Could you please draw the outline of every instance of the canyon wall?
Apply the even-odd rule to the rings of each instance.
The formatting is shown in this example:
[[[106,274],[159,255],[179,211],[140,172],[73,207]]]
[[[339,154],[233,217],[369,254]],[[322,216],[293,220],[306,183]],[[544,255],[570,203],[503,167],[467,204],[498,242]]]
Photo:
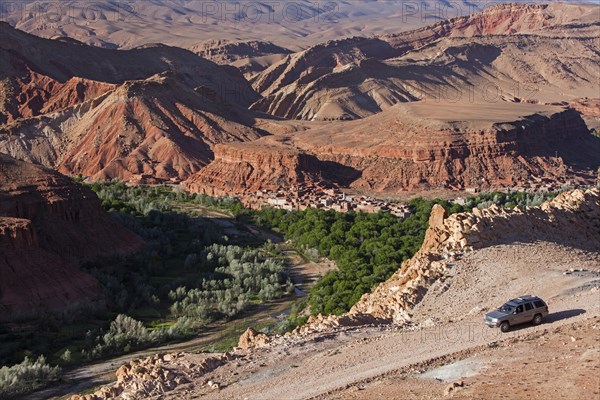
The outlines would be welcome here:
[[[143,241],[111,218],[101,207],[98,199],[92,191],[72,182],[69,178],[44,168],[13,159],[0,153],[0,320],[24,317],[50,310],[63,308],[85,299],[93,299],[99,292],[99,285],[92,276],[79,270],[79,264],[104,256],[131,254],[142,249]]]
[[[318,160],[313,156],[308,154],[274,146],[230,143],[216,145],[214,149],[215,161],[185,182],[184,187],[193,192],[217,195],[237,193],[254,192],[261,190],[275,190],[279,188],[297,186],[318,179],[320,165]]]

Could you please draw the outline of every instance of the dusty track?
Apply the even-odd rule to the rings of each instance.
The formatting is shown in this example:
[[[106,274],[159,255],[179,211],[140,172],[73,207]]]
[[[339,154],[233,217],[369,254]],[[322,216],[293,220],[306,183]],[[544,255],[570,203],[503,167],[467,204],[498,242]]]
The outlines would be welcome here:
[[[199,382],[183,386],[167,394],[167,398],[194,398],[200,395],[210,399],[296,399],[327,398],[344,389],[374,381],[382,377],[412,370],[420,371],[440,360],[462,353],[476,352],[484,346],[508,339],[520,340],[527,335],[600,316],[600,291],[593,286],[598,286],[599,257],[597,253],[581,252],[550,243],[496,246],[474,254],[457,263],[455,276],[450,278],[449,285],[456,307],[448,309],[455,315],[445,315],[446,320],[435,323],[424,318],[420,328],[412,330],[399,330],[383,327],[366,327],[310,336],[300,340],[253,351],[236,363],[229,363],[205,377],[205,381],[211,380],[223,386],[220,390],[211,389]],[[537,327],[525,325],[507,334],[486,327],[481,321],[484,311],[469,313],[474,304],[488,308],[499,305],[498,300],[518,295],[512,292],[535,286],[541,290],[539,294],[548,298],[551,313],[544,324]],[[467,271],[474,260],[488,266],[489,280],[505,275],[510,267],[522,272],[520,276],[516,276],[510,290],[497,289],[498,297],[495,292],[489,296],[475,297],[467,290],[457,291],[452,285],[461,286],[462,271]],[[569,268],[583,268],[587,273],[564,275],[565,267],[560,255],[569,260]],[[535,259],[521,257],[526,254],[539,254]],[[447,304],[440,300],[440,308]],[[430,295],[437,296],[434,288]],[[431,315],[440,314],[437,309]],[[501,260],[506,260],[504,268]]]

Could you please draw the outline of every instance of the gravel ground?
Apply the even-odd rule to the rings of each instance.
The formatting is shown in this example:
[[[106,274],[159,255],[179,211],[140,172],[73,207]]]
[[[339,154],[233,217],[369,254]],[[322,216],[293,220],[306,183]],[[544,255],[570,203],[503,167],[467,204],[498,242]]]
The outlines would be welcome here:
[[[552,330],[600,316],[600,292],[595,286],[600,268],[600,254],[568,248],[552,243],[541,242],[532,244],[519,244],[496,246],[474,252],[456,263],[452,276],[434,286],[415,309],[413,318],[421,327],[401,330],[390,327],[365,327],[312,336],[293,343],[255,350],[242,359],[219,368],[198,382],[182,386],[162,398],[255,399],[304,399],[316,397],[325,398],[371,398],[366,387],[394,376],[419,373],[436,366],[441,360],[464,359],[470,354],[511,340],[517,343],[528,336],[544,333],[552,342]],[[482,319],[485,310],[495,308],[511,297],[529,293],[540,295],[548,301],[551,313],[544,324],[536,327],[525,325],[505,334],[484,325]],[[418,396],[438,398],[446,385],[433,379]],[[498,353],[478,366],[486,372],[489,365],[501,364],[502,353]],[[395,391],[386,398],[410,398],[409,385]],[[548,355],[559,354],[561,350],[546,346],[542,351]],[[220,389],[211,389],[205,384],[208,380],[219,383]],[[569,268],[585,270],[564,275]],[[533,383],[528,381],[528,390],[534,390]],[[547,362],[539,367],[550,368]],[[594,351],[593,345],[586,350]]]

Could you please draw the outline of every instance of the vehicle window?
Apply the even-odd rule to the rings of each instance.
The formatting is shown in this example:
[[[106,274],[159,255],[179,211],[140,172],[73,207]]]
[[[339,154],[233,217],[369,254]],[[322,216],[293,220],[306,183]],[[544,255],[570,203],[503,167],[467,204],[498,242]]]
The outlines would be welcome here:
[[[540,300],[536,301],[535,300],[534,304],[536,308],[541,308],[545,306],[544,302]]]
[[[516,313],[519,314],[517,313],[522,313],[523,311],[523,305],[519,305],[516,309]]]
[[[533,309],[533,305],[530,303],[526,303],[525,306],[525,310],[528,311]]]
[[[505,304],[499,308],[498,311],[502,312],[506,314],[512,314],[514,310],[514,307],[508,304]]]

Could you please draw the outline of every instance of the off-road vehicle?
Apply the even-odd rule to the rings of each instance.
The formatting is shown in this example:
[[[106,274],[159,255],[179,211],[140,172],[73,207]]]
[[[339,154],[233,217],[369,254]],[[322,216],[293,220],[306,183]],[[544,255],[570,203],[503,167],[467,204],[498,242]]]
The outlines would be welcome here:
[[[485,315],[484,322],[490,327],[499,327],[503,333],[509,331],[511,326],[532,322],[536,325],[541,324],[543,320],[549,313],[547,304],[542,299],[537,296],[526,295],[510,300],[498,309]]]

